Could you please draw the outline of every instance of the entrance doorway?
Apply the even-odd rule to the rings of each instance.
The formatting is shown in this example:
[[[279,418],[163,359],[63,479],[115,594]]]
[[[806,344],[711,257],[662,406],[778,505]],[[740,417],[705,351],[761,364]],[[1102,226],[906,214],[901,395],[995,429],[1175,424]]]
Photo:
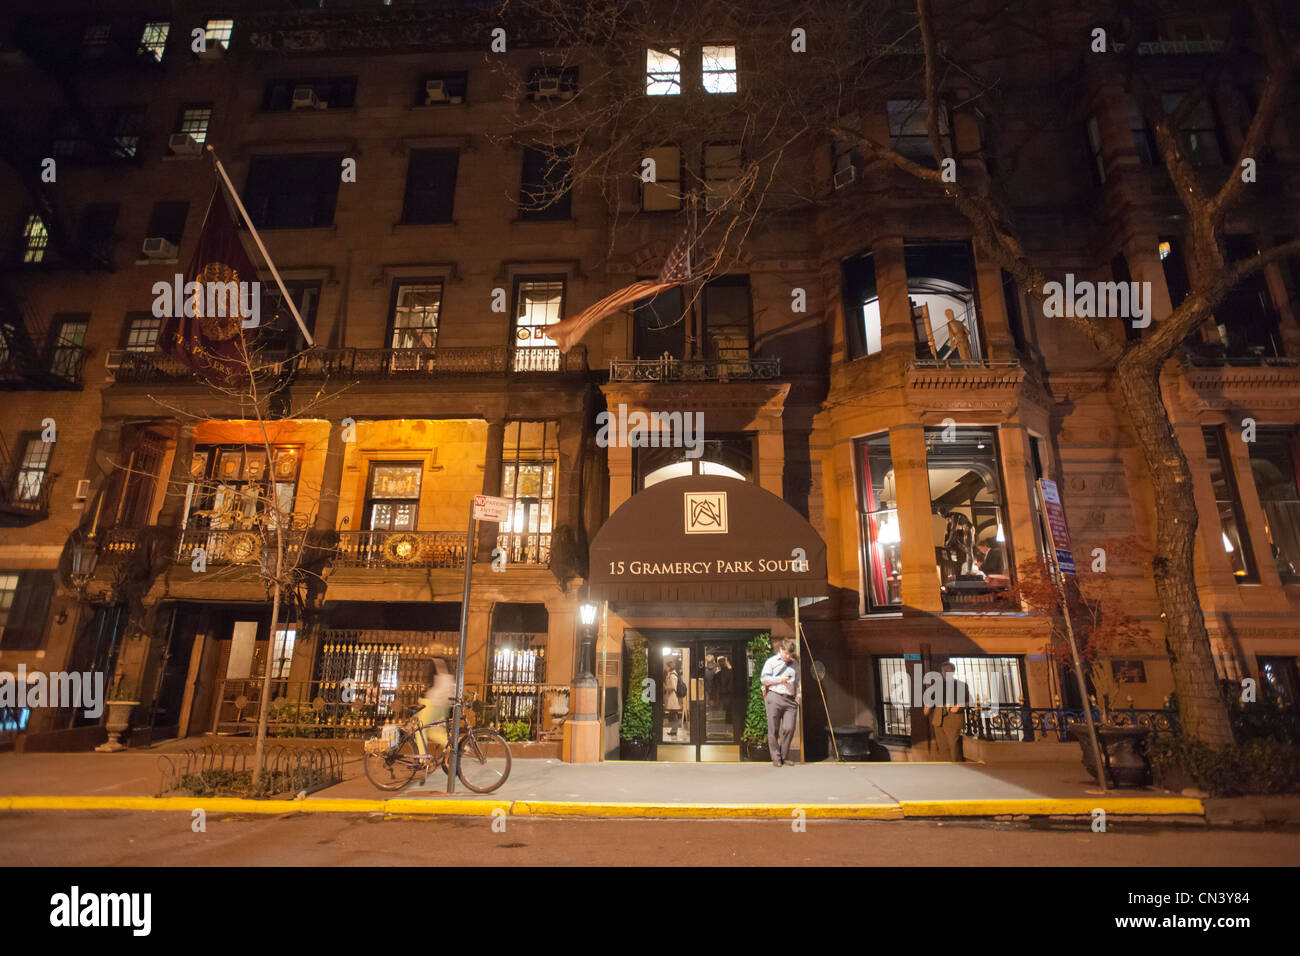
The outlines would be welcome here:
[[[655,760],[684,762],[715,761],[740,761],[740,736],[744,726],[749,672],[746,649],[751,636],[743,632],[659,632],[648,636],[649,672],[661,692],[656,695],[654,722]]]

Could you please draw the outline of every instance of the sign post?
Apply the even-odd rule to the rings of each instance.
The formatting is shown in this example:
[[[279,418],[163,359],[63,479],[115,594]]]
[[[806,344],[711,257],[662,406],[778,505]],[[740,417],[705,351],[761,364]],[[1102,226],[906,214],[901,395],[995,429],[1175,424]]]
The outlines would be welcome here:
[[[467,645],[468,608],[470,600],[475,542],[476,523],[479,519],[499,523],[509,520],[510,503],[508,499],[476,494],[472,500],[468,523],[456,676],[455,697],[448,735],[448,746],[452,748],[452,759],[447,762],[448,783],[446,792],[455,793],[455,781],[460,769],[459,738]]]
[[[1039,479],[1037,483],[1039,498],[1046,520],[1049,539],[1049,551],[1054,571],[1054,579],[1061,602],[1066,632],[1086,724],[1096,761],[1098,781],[1103,794],[1107,792],[1105,759],[1099,745],[1080,657],[1072,626],[1065,575],[1077,575],[1064,513],[1056,483],[1047,479]]]

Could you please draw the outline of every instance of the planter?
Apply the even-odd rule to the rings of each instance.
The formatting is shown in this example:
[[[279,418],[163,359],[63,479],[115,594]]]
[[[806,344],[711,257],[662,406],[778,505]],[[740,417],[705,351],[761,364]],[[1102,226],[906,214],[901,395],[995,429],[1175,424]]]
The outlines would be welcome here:
[[[651,759],[652,742],[648,740],[620,740],[619,759],[633,761],[646,761]]]
[[[764,762],[772,760],[769,747],[766,741],[757,744],[744,741],[742,741],[740,749],[743,760],[758,762]]]
[[[1200,789],[1200,784],[1188,771],[1181,767],[1153,765],[1153,774],[1155,785],[1162,789],[1181,794],[1185,790],[1191,788]]]
[[[1108,766],[1107,785],[1119,788],[1139,788],[1151,784],[1151,768],[1145,757],[1142,746],[1150,731],[1144,728],[1103,726],[1096,727],[1097,736]],[[1083,766],[1093,778],[1097,778],[1097,760],[1092,748],[1085,724],[1071,724],[1069,733],[1081,745]]]
[[[874,754],[874,742],[875,732],[871,727],[855,725],[846,725],[830,728],[827,732],[827,751],[833,758],[838,748],[838,759],[843,762],[864,762],[882,759]],[[834,742],[830,739],[833,730]]]
[[[94,749],[98,752],[118,752],[126,749],[121,738],[129,729],[131,715],[135,707],[139,705],[139,701],[122,701],[116,700],[107,702],[108,715],[105,725],[109,736],[108,740]]]

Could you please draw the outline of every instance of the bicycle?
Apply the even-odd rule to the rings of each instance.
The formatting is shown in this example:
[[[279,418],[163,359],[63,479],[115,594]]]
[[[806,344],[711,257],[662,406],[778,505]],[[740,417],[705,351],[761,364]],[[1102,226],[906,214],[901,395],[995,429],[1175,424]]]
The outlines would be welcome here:
[[[447,770],[448,748],[444,746],[432,752],[425,732],[432,727],[450,725],[450,717],[427,724],[418,723],[415,716],[421,705],[413,705],[411,715],[402,723],[386,725],[380,733],[364,741],[363,768],[370,782],[378,789],[393,792],[402,790],[409,785],[417,772],[423,772],[422,783],[427,781],[430,769]],[[504,783],[510,772],[511,758],[509,747],[503,736],[491,727],[473,727],[468,718],[469,705],[475,696],[467,695],[461,702],[462,733],[458,742],[460,757],[457,776],[469,790],[479,793],[493,792]]]

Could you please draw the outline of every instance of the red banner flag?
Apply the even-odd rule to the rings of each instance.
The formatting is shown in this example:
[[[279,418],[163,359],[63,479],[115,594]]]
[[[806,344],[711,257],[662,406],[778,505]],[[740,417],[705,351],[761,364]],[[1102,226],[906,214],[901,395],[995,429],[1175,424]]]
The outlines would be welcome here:
[[[238,388],[249,380],[243,321],[251,317],[250,329],[260,322],[261,306],[258,274],[243,246],[240,235],[218,185],[212,196],[183,287],[179,282],[171,299],[170,317],[164,322],[157,342],[160,349],[193,370],[197,377],[220,388]]]

